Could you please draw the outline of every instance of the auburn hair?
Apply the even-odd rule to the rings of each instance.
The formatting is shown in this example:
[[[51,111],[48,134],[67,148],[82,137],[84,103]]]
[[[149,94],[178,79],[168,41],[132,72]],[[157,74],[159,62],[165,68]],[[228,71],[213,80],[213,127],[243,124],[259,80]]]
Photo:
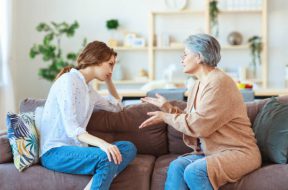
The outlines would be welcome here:
[[[62,74],[69,72],[72,68],[74,68],[78,70],[83,69],[87,67],[95,65],[99,65],[104,62],[109,60],[111,57],[112,56],[117,56],[117,54],[113,49],[109,47],[103,42],[98,41],[94,41],[89,43],[88,43],[81,53],[79,55],[77,59],[77,66],[74,66],[70,65],[63,68],[57,75],[55,80],[59,78]]]

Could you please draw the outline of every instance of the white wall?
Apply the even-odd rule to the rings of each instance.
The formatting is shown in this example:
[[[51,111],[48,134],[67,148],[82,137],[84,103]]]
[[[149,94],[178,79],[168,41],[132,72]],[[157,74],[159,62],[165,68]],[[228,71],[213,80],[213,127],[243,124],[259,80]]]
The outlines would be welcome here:
[[[65,49],[70,50],[78,50],[83,37],[87,37],[89,41],[96,39],[105,41],[109,38],[109,34],[106,29],[105,25],[105,21],[111,18],[117,18],[126,30],[135,32],[144,36],[147,40],[148,32],[148,13],[152,10],[165,10],[164,0],[48,0],[13,0],[14,5],[13,10],[13,41],[12,48],[13,52],[11,56],[12,74],[14,81],[16,104],[25,97],[46,98],[51,83],[41,79],[37,76],[38,69],[45,64],[40,59],[30,60],[29,55],[29,51],[33,43],[37,43],[42,39],[42,35],[34,30],[38,23],[52,21],[59,22],[63,21],[72,22],[76,19],[80,24],[80,29],[77,30],[76,35],[70,42],[64,44]],[[285,36],[288,32],[288,27],[286,20],[288,16],[288,2],[285,0],[274,0],[269,2],[269,65],[269,83],[271,87],[280,88],[284,86],[284,66],[288,61],[284,56],[288,54],[287,45],[288,40]]]

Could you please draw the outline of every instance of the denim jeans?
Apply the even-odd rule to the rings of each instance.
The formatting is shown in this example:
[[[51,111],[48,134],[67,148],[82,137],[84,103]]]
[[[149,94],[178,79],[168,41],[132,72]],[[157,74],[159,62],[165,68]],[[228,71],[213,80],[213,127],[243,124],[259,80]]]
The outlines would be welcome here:
[[[186,156],[181,156],[176,159],[170,163],[167,174],[167,177],[165,185],[165,190],[173,190],[177,189],[182,190],[189,190],[187,189],[196,190],[213,190],[213,188],[209,180],[207,173],[207,168],[206,159],[204,155],[188,155]]]
[[[109,162],[107,155],[104,151],[97,147],[88,147],[66,146],[59,147],[51,149],[44,154],[41,158],[41,163],[45,168],[59,172],[73,174],[93,175],[93,179],[91,187],[92,190],[108,190],[112,182],[113,178],[126,168],[129,163],[132,162],[136,155],[136,147],[131,142],[125,141],[119,141],[114,143],[120,151],[122,156],[122,162],[117,166],[113,161]]]

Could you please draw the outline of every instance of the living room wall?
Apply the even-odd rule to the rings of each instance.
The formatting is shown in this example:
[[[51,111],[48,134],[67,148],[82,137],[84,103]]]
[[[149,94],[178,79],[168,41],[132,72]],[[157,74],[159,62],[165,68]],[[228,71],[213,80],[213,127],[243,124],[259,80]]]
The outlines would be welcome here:
[[[83,0],[24,0],[26,1],[13,0],[12,47],[12,52],[10,56],[14,86],[16,104],[26,97],[43,98],[47,96],[51,83],[39,78],[37,74],[38,69],[44,65],[40,59],[32,60],[29,57],[29,50],[33,44],[42,40],[42,36],[35,30],[36,25],[41,22],[57,21],[56,22],[66,21],[71,23],[75,20],[79,21],[80,27],[72,40],[65,42],[64,50],[78,50],[83,38],[87,37],[88,41],[96,39],[106,41],[110,35],[105,26],[105,21],[112,18],[116,18],[125,25],[125,29],[138,33],[147,39],[148,33],[148,13],[152,10],[165,10],[164,0]],[[286,23],[288,4],[287,0],[274,0],[268,2],[268,16],[269,30],[268,35],[269,45],[268,50],[269,54],[269,87],[280,88],[284,88],[284,66],[288,64],[286,56],[288,52],[286,45],[288,41],[287,37],[288,27]],[[246,23],[249,25],[254,23]]]

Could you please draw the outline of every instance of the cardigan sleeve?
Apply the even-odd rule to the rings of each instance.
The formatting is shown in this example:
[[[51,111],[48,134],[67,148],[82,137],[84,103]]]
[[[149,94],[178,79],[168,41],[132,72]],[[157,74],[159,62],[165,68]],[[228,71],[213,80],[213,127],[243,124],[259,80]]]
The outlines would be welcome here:
[[[203,90],[201,94],[198,94],[201,96],[196,111],[191,113],[175,113],[177,114],[164,113],[164,119],[163,117],[164,122],[172,126],[177,130],[189,136],[199,138],[203,137],[207,137],[223,126],[229,119],[232,110],[229,109],[229,88],[221,85],[221,83],[211,83],[206,85]]]

